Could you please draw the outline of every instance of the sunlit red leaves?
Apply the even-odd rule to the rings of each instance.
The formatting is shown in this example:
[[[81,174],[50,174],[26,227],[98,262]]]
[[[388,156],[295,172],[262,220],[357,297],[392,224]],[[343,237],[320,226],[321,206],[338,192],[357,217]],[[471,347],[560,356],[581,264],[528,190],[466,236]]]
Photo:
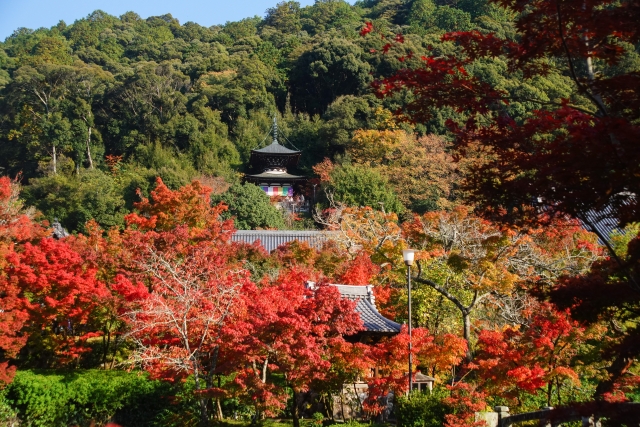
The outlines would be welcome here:
[[[354,259],[347,263],[346,270],[339,278],[339,283],[354,285],[365,285],[370,284],[373,277],[380,272],[380,267],[372,262],[370,256],[365,252],[363,251],[358,253]]]
[[[407,327],[403,326],[401,333],[372,346],[368,349],[368,356],[372,364],[376,366],[382,374],[378,377],[367,380],[369,387],[369,394],[365,403],[370,413],[378,413],[382,409],[379,405],[380,398],[385,396],[391,391],[398,395],[406,392],[408,388],[408,376],[409,337]],[[413,368],[423,367],[428,373],[437,377],[441,374],[447,374],[452,367],[460,364],[467,350],[467,345],[465,340],[450,334],[439,336],[432,336],[426,328],[414,328],[412,332],[412,341]]]
[[[199,371],[201,376],[207,372],[205,360],[219,343],[220,330],[243,305],[239,290],[249,282],[248,272],[241,269],[232,261],[232,245],[206,241],[190,242],[190,232],[184,225],[171,231],[151,236],[143,235],[136,241],[146,245],[136,251],[139,257],[136,261],[139,266],[139,274],[132,275],[132,280],[117,275],[114,289],[122,293],[124,298],[131,302],[126,316],[132,331],[130,335],[140,344],[141,350],[137,355],[138,360],[155,378],[171,375],[178,379]],[[145,279],[152,292],[148,292],[136,278]],[[160,239],[168,244],[157,245]]]
[[[319,177],[321,182],[325,183],[331,181],[331,173],[335,167],[335,166],[331,160],[325,157],[324,160],[312,167],[314,171]]]
[[[112,295],[103,282],[98,281],[95,276],[96,270],[91,266],[65,242],[51,239],[43,239],[36,245],[26,244],[21,252],[10,254],[7,258],[10,265],[6,270],[8,280],[21,290],[25,297],[25,308],[29,314],[29,330],[47,332],[57,344],[56,350],[64,363],[66,356],[74,356],[84,351],[83,347],[88,331],[84,327],[93,311]],[[53,330],[56,323],[62,332]]]
[[[459,382],[452,386],[446,386],[450,391],[450,396],[444,400],[453,413],[445,415],[446,422],[445,427],[481,427],[486,426],[485,421],[475,421],[475,413],[478,412],[486,411],[487,407],[486,399],[488,398],[487,394],[481,391],[478,391],[476,386],[465,382]]]
[[[8,359],[14,358],[27,341],[28,335],[22,328],[29,319],[28,302],[24,295],[24,288],[5,271],[12,267],[7,258],[18,259],[19,255],[17,253],[25,242],[35,242],[46,234],[45,229],[33,221],[33,213],[23,209],[22,203],[19,199],[19,185],[7,177],[0,177],[0,270],[0,333],[0,352],[3,356],[0,360],[0,389],[5,384],[11,381],[15,372],[15,366],[10,366]]]
[[[511,327],[501,331],[484,330],[480,332],[478,340],[478,351],[474,363],[477,367],[477,372],[486,391],[505,397],[517,398],[520,392],[535,393],[557,378],[560,382],[567,380],[578,385],[580,381],[576,371],[574,357],[588,336],[585,329],[569,318],[569,311],[557,311],[551,305],[545,304],[533,315],[531,324],[523,330]]]
[[[243,331],[235,346],[239,359],[257,367],[246,372],[237,380],[254,387],[248,390],[262,406],[273,400],[270,393],[282,394],[282,390],[265,384],[262,369],[283,374],[288,383],[296,392],[308,390],[311,384],[333,380],[333,376],[338,374],[333,365],[348,366],[340,361],[353,356],[353,347],[344,340],[344,336],[352,335],[360,330],[362,322],[354,310],[354,302],[340,298],[338,290],[334,287],[320,284],[310,288],[305,287],[306,282],[314,277],[301,267],[283,270],[275,281],[262,283],[260,287],[249,285],[243,289],[247,305],[247,316],[237,321],[233,329]],[[246,378],[251,375],[257,378]]]

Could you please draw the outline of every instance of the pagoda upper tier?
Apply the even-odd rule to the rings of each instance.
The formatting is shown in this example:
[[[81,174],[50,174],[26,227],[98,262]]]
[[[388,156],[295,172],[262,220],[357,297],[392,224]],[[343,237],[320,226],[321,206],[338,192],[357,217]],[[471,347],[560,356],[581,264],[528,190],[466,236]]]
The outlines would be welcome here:
[[[296,183],[305,182],[306,178],[302,176],[294,175],[288,173],[287,168],[296,168],[302,151],[287,148],[280,144],[277,139],[277,124],[274,118],[274,126],[273,131],[274,137],[272,143],[264,148],[251,150],[250,164],[254,170],[262,171],[261,173],[255,174],[245,174],[245,181],[264,186],[292,187]]]

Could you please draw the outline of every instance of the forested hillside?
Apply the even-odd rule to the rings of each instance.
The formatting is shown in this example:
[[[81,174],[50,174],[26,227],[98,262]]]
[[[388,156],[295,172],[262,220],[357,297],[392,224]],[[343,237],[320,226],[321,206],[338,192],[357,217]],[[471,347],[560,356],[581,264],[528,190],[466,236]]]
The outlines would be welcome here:
[[[352,6],[342,1],[318,1],[314,6],[302,7],[296,2],[282,2],[267,10],[264,16],[207,28],[191,22],[181,24],[169,14],[142,19],[133,12],[117,17],[98,11],[69,25],[62,22],[49,29],[18,29],[0,45],[0,166],[5,175],[20,177],[26,202],[37,207],[50,222],[56,217],[71,231],[80,231],[91,217],[104,227],[123,226],[123,216],[132,209],[138,187],[147,196],[156,176],[175,189],[197,178],[207,180],[220,193],[237,181],[246,168],[250,151],[266,139],[273,115],[278,115],[280,130],[294,146],[302,150],[301,172],[313,176],[312,167],[327,158],[349,168],[335,173],[338,186],[353,191],[350,182],[367,173],[366,179],[390,184],[399,199],[385,193],[380,200],[350,200],[363,205],[384,201],[395,211],[411,210],[421,212],[445,206],[456,197],[456,171],[451,168],[444,121],[465,119],[450,108],[437,109],[429,121],[415,125],[393,123],[390,115],[405,103],[406,93],[378,99],[370,87],[373,80],[387,77],[408,64],[416,65],[425,53],[453,53],[456,45],[439,40],[443,32],[476,29],[513,37],[512,14],[482,1],[436,2],[429,0],[404,1],[361,1]],[[477,64],[475,74],[517,94],[526,91],[550,101],[568,95],[568,77],[550,75],[523,89],[498,60]],[[404,34],[404,43],[389,47],[382,37],[359,37],[364,22],[372,22],[384,32]],[[523,100],[510,105],[509,110],[517,116],[535,107]],[[369,150],[370,145],[380,145],[386,149]],[[438,162],[426,161],[435,153]]]

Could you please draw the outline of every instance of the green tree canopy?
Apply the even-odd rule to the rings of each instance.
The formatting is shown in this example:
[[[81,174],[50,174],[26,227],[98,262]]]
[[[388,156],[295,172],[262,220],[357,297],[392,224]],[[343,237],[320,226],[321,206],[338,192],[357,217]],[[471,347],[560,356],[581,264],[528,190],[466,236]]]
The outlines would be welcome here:
[[[387,180],[374,170],[369,167],[345,164],[334,168],[331,174],[331,191],[336,201],[341,202],[349,206],[369,206],[377,208],[382,204],[385,210],[389,212],[401,213],[404,209],[398,198],[392,190]]]
[[[227,217],[233,217],[236,228],[241,230],[260,229],[281,229],[286,228],[282,214],[271,204],[269,198],[262,189],[255,185],[248,183],[243,184],[235,184],[230,187],[228,191],[219,196],[212,198],[214,203],[223,202],[228,206]]]
[[[341,95],[360,94],[367,90],[371,79],[370,72],[372,67],[363,59],[364,53],[363,49],[354,43],[336,34],[329,33],[309,51],[303,53],[296,61],[291,72],[290,81],[291,100],[294,108],[298,110],[314,114],[323,113],[334,100]]]

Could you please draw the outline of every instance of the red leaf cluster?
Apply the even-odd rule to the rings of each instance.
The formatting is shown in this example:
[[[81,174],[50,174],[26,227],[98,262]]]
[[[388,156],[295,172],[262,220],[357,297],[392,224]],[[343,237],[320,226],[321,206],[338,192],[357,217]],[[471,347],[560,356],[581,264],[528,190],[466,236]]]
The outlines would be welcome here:
[[[360,32],[360,36],[364,36],[363,37],[369,33],[373,30],[373,23],[371,22],[366,22],[364,27],[362,28]]]
[[[369,393],[364,405],[366,410],[372,414],[377,414],[383,409],[380,405],[381,398],[392,392],[396,395],[400,395],[408,391],[408,377],[409,337],[407,327],[403,326],[401,333],[369,348],[368,356],[371,361],[383,374],[376,378],[368,379]],[[418,366],[423,366],[433,375],[446,374],[455,366],[461,363],[467,351],[467,345],[465,340],[450,334],[436,337],[430,334],[426,328],[414,328],[412,332],[412,355],[414,368]]]
[[[569,311],[557,311],[549,304],[543,304],[532,317],[530,325],[524,329],[511,327],[500,331],[482,330],[478,339],[478,353],[474,361],[484,389],[493,394],[516,399],[523,392],[534,394],[554,380],[568,380],[579,385],[579,376],[575,370],[574,359],[580,346],[588,337],[584,328],[570,318]],[[545,389],[549,399],[551,390]]]

